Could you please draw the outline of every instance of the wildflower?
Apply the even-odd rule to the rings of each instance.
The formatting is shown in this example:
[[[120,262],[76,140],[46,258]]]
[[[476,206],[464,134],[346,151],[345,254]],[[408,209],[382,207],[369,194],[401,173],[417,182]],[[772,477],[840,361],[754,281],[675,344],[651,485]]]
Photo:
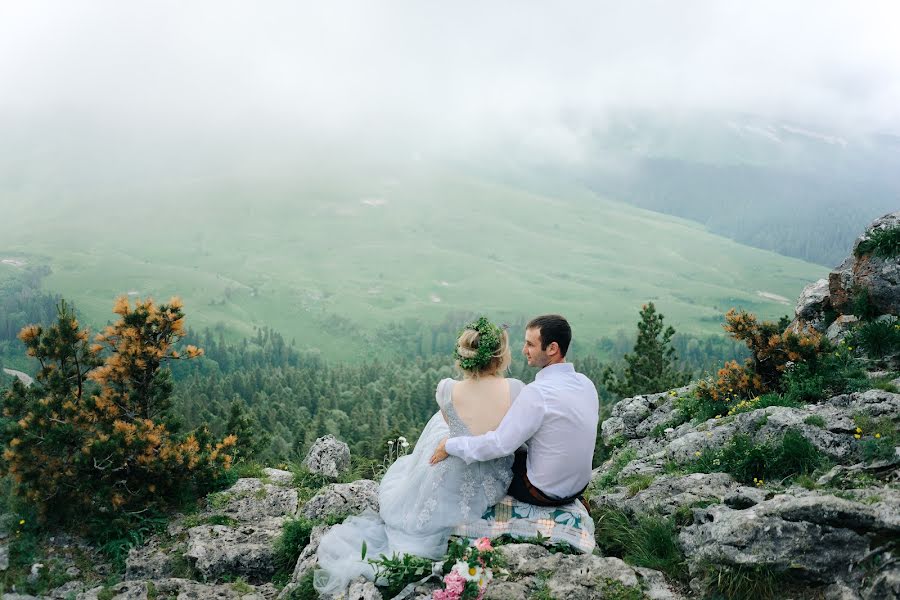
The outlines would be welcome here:
[[[493,550],[490,539],[487,537],[483,537],[476,540],[475,545],[476,549],[480,552],[489,552]]]
[[[23,519],[22,518],[19,522],[19,525],[24,525],[26,521]]]
[[[881,438],[881,434],[879,433],[877,433],[873,436],[877,439],[880,439]]]
[[[676,394],[677,393],[673,390],[671,391],[670,392],[670,396],[675,396]]]
[[[858,434],[854,434],[854,438],[857,439],[857,440],[861,438],[861,435],[857,433]]]
[[[695,456],[699,457],[700,455],[701,457],[701,452],[699,451],[695,451]]]
[[[862,433],[862,429],[859,427],[857,427],[855,431],[856,431],[856,433],[860,434]]]
[[[721,414],[716,414],[714,418],[716,419],[720,419],[722,416]]]

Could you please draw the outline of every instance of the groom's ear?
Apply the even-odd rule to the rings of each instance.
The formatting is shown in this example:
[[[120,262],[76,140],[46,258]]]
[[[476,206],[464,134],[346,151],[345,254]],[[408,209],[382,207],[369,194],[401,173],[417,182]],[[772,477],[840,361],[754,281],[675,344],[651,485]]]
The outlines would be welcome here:
[[[561,351],[557,342],[554,341],[549,344],[548,344],[547,348],[545,352],[548,354],[557,354]]]

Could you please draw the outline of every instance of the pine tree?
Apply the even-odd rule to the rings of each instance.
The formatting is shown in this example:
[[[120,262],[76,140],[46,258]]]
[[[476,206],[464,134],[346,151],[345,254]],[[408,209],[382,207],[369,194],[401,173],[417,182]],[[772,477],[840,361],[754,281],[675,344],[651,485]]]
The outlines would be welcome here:
[[[672,326],[664,327],[664,315],[657,313],[654,303],[650,302],[642,306],[638,326],[638,336],[632,352],[624,355],[625,365],[623,373],[618,373],[613,368],[607,367],[603,374],[603,385],[611,392],[620,397],[629,397],[639,394],[656,393],[684,385],[690,380],[691,373],[681,371],[676,367],[677,357],[671,341],[675,331]]]

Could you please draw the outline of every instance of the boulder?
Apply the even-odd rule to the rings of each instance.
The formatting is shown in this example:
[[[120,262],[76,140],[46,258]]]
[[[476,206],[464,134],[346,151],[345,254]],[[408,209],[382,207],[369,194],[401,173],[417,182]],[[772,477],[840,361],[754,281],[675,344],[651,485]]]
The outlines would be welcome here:
[[[194,567],[206,581],[215,580],[225,575],[243,577],[251,583],[268,581],[275,572],[274,555],[274,542],[281,532],[284,518],[261,518],[253,523],[243,523],[236,527],[230,527],[222,525],[201,525],[188,530],[187,552],[183,555],[191,560]]]
[[[825,311],[830,308],[829,289],[829,281],[824,278],[806,286],[802,291],[795,308],[795,315],[796,319],[817,328],[822,327],[824,318]]]
[[[854,326],[859,320],[855,315],[840,315],[828,327],[825,333],[827,338],[834,344],[838,344],[848,336]]]
[[[242,478],[226,491],[214,496],[215,501],[211,504],[220,505],[210,507],[211,511],[245,522],[252,522],[261,518],[293,516],[297,512],[298,500],[297,490],[270,483],[265,483],[255,478]]]
[[[350,453],[348,445],[329,434],[316,440],[305,459],[304,464],[310,472],[334,479],[338,478],[350,468]]]
[[[871,539],[893,539],[900,533],[900,506],[893,497],[885,501],[868,504],[857,503],[833,496],[809,492],[793,494],[782,494],[743,510],[718,505],[694,511],[694,523],[681,531],[679,541],[688,559],[690,572],[694,575],[704,565],[764,567],[783,574],[789,574],[794,580],[820,584],[827,584],[851,578],[854,573],[854,565],[868,553]]]
[[[345,514],[358,514],[367,508],[378,511],[378,484],[371,480],[359,480],[350,483],[329,485],[321,490],[303,506],[300,512],[302,516],[314,520],[321,520],[329,516]]]

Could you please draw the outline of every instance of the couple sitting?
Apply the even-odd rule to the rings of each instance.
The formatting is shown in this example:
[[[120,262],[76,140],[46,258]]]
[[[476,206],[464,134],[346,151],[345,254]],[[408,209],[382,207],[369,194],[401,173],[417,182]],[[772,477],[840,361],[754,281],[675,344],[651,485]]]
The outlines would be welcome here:
[[[437,386],[436,399],[440,409],[427,423],[412,453],[393,462],[379,485],[379,513],[369,510],[332,528],[320,541],[314,584],[319,593],[338,594],[356,577],[374,578],[374,568],[360,557],[364,541],[370,557],[410,554],[435,559],[442,558],[454,527],[478,518],[507,494],[522,502],[540,506],[562,506],[579,497],[589,483],[599,412],[598,394],[593,383],[564,360],[572,336],[568,322],[558,314],[534,318],[527,326],[523,351],[529,365],[542,368],[531,385],[503,376],[511,361],[507,332],[482,318],[467,326],[458,339],[455,355],[463,380],[443,379]]]

